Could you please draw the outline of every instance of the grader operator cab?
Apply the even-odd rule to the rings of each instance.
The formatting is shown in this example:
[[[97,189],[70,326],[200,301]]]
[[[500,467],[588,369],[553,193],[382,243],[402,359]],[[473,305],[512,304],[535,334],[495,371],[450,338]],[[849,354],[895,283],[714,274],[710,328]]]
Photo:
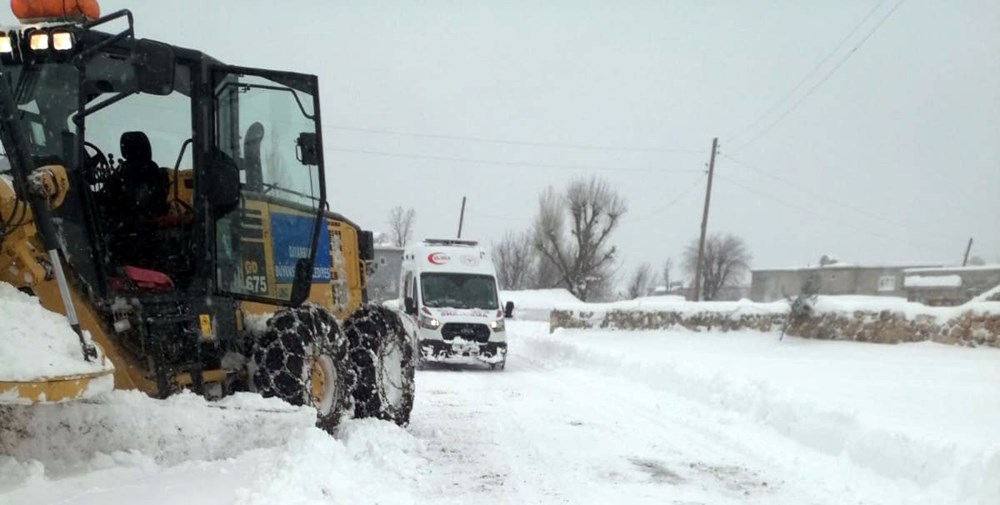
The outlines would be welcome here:
[[[406,423],[414,394],[411,349],[395,313],[364,303],[365,264],[372,256],[371,234],[328,210],[318,87],[316,76],[226,65],[200,52],[135,37],[133,15],[127,10],[97,18],[92,8],[33,9],[32,23],[0,32],[0,136],[9,166],[0,187],[0,280],[38,297],[44,307],[65,315],[80,337],[82,361],[106,356],[114,365],[115,388],[136,388],[160,398],[186,388],[212,398],[247,389],[318,409],[320,426],[331,429],[351,404],[356,416],[377,416]],[[81,396],[89,377],[36,377],[29,381],[6,380],[0,368],[0,402],[17,403],[70,400]]]

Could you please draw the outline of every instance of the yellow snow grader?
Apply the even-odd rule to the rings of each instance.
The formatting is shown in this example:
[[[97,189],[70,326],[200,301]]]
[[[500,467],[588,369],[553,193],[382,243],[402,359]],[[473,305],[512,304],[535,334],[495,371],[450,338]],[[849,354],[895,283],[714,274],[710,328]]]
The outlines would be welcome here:
[[[372,257],[371,233],[328,209],[317,77],[311,75],[226,65],[199,51],[135,37],[133,14],[126,9],[101,17],[94,2],[12,2],[22,25],[0,32],[0,136],[7,166],[0,165],[0,280],[36,297],[45,308],[66,316],[80,343],[79,360],[112,362],[94,373],[12,378],[0,366],[0,405],[66,401],[80,398],[103,377],[112,373],[115,388],[138,389],[160,399],[184,389],[215,399],[242,390],[317,408],[319,426],[331,430],[345,411],[407,423],[413,396],[413,353],[395,313],[367,303],[365,289],[367,263]]]

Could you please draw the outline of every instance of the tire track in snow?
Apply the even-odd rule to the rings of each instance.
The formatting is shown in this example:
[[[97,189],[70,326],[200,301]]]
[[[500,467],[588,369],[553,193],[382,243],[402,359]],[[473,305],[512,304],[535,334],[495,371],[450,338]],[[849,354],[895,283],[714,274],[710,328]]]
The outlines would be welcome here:
[[[423,483],[425,492],[432,498],[429,502],[464,502],[470,499],[481,500],[486,496],[489,503],[566,503],[559,496],[559,486],[547,485],[539,479],[540,472],[531,471],[532,463],[546,460],[533,444],[523,444],[522,437],[535,419],[527,419],[517,410],[508,407],[516,404],[522,396],[519,377],[524,373],[515,360],[510,360],[505,372],[452,368],[441,368],[418,372],[417,385],[417,402],[411,419],[410,432],[425,441],[427,458],[434,466],[428,469]]]
[[[742,503],[757,498],[773,503],[817,502],[798,490],[774,489],[773,480],[765,487],[764,463],[732,449],[732,440],[689,410],[675,407],[687,403],[641,385],[581,369],[553,367],[537,359],[512,353],[505,373],[446,368],[420,372],[412,432],[426,442],[432,467],[426,470],[425,491],[434,502],[537,503],[568,503],[623,502],[634,503]]]

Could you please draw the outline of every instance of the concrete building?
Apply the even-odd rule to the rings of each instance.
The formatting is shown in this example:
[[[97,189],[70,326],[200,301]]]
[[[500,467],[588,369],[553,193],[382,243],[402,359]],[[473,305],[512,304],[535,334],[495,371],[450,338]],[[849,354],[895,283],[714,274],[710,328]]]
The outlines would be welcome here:
[[[369,299],[373,302],[380,303],[392,299],[398,298],[403,248],[390,246],[374,246],[374,259],[368,280],[368,291]]]
[[[752,301],[769,302],[796,296],[801,293],[807,282],[812,283],[819,293],[825,295],[861,295],[907,297],[907,292],[904,284],[905,272],[910,269],[940,267],[940,265],[864,266],[835,263],[819,267],[752,270],[750,297]]]
[[[927,268],[907,269],[904,273],[904,286],[908,300],[935,306],[952,306],[959,305],[995,287],[1000,285],[1000,265],[988,265],[984,266]]]

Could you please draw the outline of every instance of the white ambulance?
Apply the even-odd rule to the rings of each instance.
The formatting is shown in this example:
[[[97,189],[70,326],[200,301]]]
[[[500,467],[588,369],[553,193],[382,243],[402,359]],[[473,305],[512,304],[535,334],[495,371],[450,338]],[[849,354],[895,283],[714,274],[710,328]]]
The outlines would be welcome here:
[[[500,300],[495,268],[488,253],[474,241],[446,239],[428,239],[420,243],[406,248],[403,254],[400,284],[400,305],[410,324],[406,324],[412,333],[422,362],[479,363],[489,364],[493,369],[503,369],[506,361],[507,344],[505,322],[514,308],[510,302],[501,310]]]

